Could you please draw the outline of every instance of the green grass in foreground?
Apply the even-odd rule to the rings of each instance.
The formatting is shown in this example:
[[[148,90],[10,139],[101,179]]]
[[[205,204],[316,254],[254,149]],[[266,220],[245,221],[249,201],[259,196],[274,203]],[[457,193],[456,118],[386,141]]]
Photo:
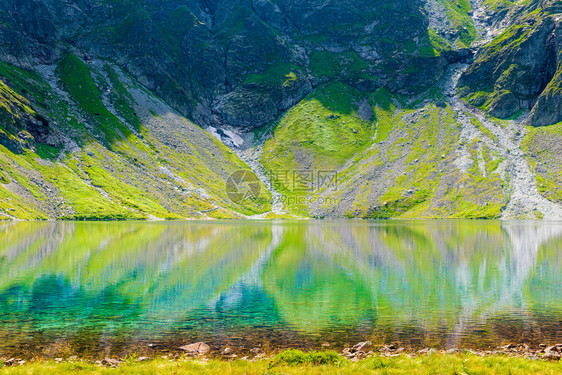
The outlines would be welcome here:
[[[145,362],[136,362],[132,359],[124,363],[118,368],[108,368],[84,362],[71,362],[56,364],[52,362],[41,362],[26,364],[22,366],[1,368],[1,373],[10,374],[74,374],[78,373],[99,374],[182,374],[186,373],[203,374],[313,374],[476,374],[562,374],[562,362],[552,362],[502,356],[494,356],[482,357],[470,354],[464,355],[443,355],[439,354],[419,356],[411,358],[405,355],[389,358],[375,356],[355,363],[342,358],[333,353],[304,353],[292,350],[279,355],[272,360],[263,360],[254,362],[238,360],[234,361],[208,360],[170,360],[161,358]]]

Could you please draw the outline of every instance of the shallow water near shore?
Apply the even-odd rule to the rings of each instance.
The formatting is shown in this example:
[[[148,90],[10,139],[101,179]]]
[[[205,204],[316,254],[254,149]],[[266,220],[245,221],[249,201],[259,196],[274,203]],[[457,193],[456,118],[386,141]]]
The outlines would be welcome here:
[[[382,344],[394,343],[412,349],[425,347],[486,349],[508,343],[551,344],[562,341],[562,222],[432,221],[373,222],[355,221],[328,222],[318,221],[103,223],[47,222],[0,223],[0,355],[45,356],[77,355],[88,358],[171,351],[186,343],[205,341],[218,351],[225,346],[250,349],[257,346],[270,350],[293,348],[320,349],[326,343],[336,350],[366,340]]]

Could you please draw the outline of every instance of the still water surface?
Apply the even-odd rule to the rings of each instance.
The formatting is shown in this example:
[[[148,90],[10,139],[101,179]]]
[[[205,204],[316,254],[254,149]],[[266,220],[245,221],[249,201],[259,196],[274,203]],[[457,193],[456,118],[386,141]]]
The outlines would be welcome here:
[[[562,341],[562,224],[545,222],[395,221],[387,222],[207,222],[137,223],[0,223],[0,354],[57,356],[71,353],[89,357],[162,351],[199,340],[221,347],[320,348],[324,342],[336,349],[365,340],[381,343],[398,343],[406,347],[473,348],[495,347],[508,342],[553,343]]]

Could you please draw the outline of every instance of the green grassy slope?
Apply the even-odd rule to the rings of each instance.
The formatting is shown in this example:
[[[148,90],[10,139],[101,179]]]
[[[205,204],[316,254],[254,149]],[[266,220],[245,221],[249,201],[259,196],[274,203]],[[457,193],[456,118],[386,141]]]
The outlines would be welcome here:
[[[447,105],[408,105],[398,96],[393,96],[382,88],[371,94],[354,90],[340,83],[322,87],[291,110],[280,120],[272,135],[265,143],[261,161],[274,178],[281,174],[284,181],[276,181],[278,190],[286,196],[286,209],[297,214],[324,217],[343,216],[368,218],[415,217],[498,218],[508,198],[505,190],[506,183],[497,169],[502,160],[490,149],[477,139],[467,145],[460,140],[460,125],[455,112]],[[337,186],[315,186],[311,189],[300,189],[291,178],[287,179],[286,170],[293,171],[307,170],[315,173],[328,170],[337,174]],[[359,103],[367,104],[373,113],[371,122],[361,119],[357,112]],[[458,167],[456,163],[464,154],[468,161],[466,171]],[[473,119],[473,123],[482,129],[481,137],[494,137]]]
[[[549,200],[560,203],[562,202],[562,162],[561,158],[562,152],[562,122],[551,126],[535,128],[530,128],[523,144],[524,150],[528,152],[528,160],[537,178],[537,186],[541,194],[548,198]]]
[[[69,55],[59,63],[55,71],[60,87],[36,74],[21,70],[5,64],[0,65],[0,76],[20,95],[28,98],[30,104],[22,107],[30,114],[40,112],[48,121],[50,130],[58,141],[50,144],[38,142],[17,154],[0,144],[0,218],[40,219],[57,218],[96,220],[105,219],[144,219],[151,218],[176,219],[192,217],[235,217],[240,213],[250,215],[269,211],[268,192],[263,186],[261,198],[257,202],[241,205],[231,202],[225,191],[225,182],[229,174],[248,167],[226,147],[200,128],[178,115],[133,80],[108,64],[87,64],[74,55]],[[69,100],[60,94],[61,89],[69,94]]]
[[[471,2],[468,0],[455,1],[445,0],[441,0],[440,2],[446,10],[446,14],[451,23],[453,28],[458,31],[458,37],[453,43],[459,47],[466,48],[470,47],[471,43],[476,39],[476,30],[472,19],[469,13],[473,10]]]
[[[376,218],[442,217],[497,218],[508,201],[509,180],[498,154],[483,141],[495,137],[474,118],[470,119],[480,133],[469,143],[461,140],[459,119],[440,88],[448,66],[441,52],[470,46],[478,37],[471,15],[472,5],[467,1],[437,0],[455,33],[451,40],[422,24],[416,39],[403,39],[400,30],[390,30],[392,20],[413,16],[408,32],[414,33],[419,14],[396,14],[396,4],[381,5],[384,14],[352,14],[362,20],[367,16],[385,20],[371,25],[369,49],[360,43],[349,48],[329,48],[335,29],[312,35],[307,24],[294,38],[308,47],[300,58],[288,59],[276,49],[266,50],[264,63],[253,68],[237,59],[237,79],[225,75],[225,84],[232,86],[228,96],[214,98],[220,105],[207,112],[222,118],[222,124],[254,126],[269,123],[255,134],[270,134],[260,159],[276,189],[283,194],[289,215]],[[0,63],[0,218],[139,219],[155,218],[232,217],[268,213],[270,195],[264,185],[259,201],[241,205],[229,201],[224,182],[234,170],[249,168],[224,145],[172,110],[116,66],[106,62],[87,62],[69,53],[52,71],[40,75]],[[555,20],[555,8],[539,9],[536,1],[485,0],[487,15],[522,9],[513,25],[484,46],[460,81],[460,91],[469,103],[500,118],[524,114],[524,106],[537,100],[543,122],[559,116],[560,71],[548,65],[550,55],[533,47],[535,40],[542,41]],[[558,160],[548,141],[549,134],[558,137],[558,126],[531,131],[527,142],[542,193],[552,200],[561,200]],[[216,37],[224,42],[232,35],[248,35],[243,19],[256,18],[246,7],[237,19],[236,13],[225,18]],[[170,21],[179,34],[197,29],[199,20],[183,6]],[[40,138],[26,130],[26,120],[45,116],[51,136]],[[146,17],[143,12],[129,16],[122,29],[106,29],[112,38],[132,33],[133,19]],[[320,187],[318,172],[337,173],[337,190]],[[170,34],[171,60],[181,53],[180,40]],[[542,68],[549,73],[542,84],[537,83]],[[297,171],[308,171],[310,183]],[[185,26],[179,21],[184,17],[190,20]]]
[[[271,138],[264,145],[261,161],[269,173],[277,189],[287,196],[297,199],[307,194],[310,190],[314,190],[314,184],[302,187],[294,186],[294,178],[282,179],[286,171],[290,174],[298,170],[319,171],[323,170],[330,171],[340,167],[357,152],[369,145],[374,130],[371,121],[364,120],[358,114],[358,103],[362,102],[370,107],[368,96],[342,83],[324,85],[285,114],[276,127]],[[306,209],[300,204],[295,204],[293,208],[297,213],[306,214]]]

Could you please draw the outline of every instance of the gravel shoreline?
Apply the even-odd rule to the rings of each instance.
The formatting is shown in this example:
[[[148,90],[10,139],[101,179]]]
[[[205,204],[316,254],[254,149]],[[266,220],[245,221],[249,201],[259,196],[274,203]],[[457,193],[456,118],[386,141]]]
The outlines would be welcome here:
[[[53,360],[57,363],[65,363],[84,362],[109,367],[118,367],[124,363],[150,361],[155,359],[176,360],[194,359],[203,361],[216,360],[230,361],[234,360],[251,361],[251,362],[272,360],[278,354],[292,349],[267,352],[258,347],[250,349],[244,347],[236,348],[227,346],[222,348],[209,345],[203,342],[198,342],[172,349],[167,353],[161,352],[143,356],[131,355],[123,358],[83,359],[75,355],[64,357],[35,357],[31,359],[26,359],[14,357],[8,358],[0,356],[0,367],[24,365],[32,362]],[[456,349],[440,350],[433,348],[426,348],[418,350],[409,349],[391,344],[387,345],[374,345],[369,340],[344,349],[337,354],[342,357],[354,362],[373,357],[393,357],[404,356],[412,358],[422,356],[440,355],[469,354],[483,357],[504,356],[534,360],[560,361],[562,354],[562,344],[550,345],[541,344],[536,347],[532,347],[527,344],[510,344],[493,349],[482,350],[472,349]],[[324,348],[326,352],[336,353],[326,344]]]

